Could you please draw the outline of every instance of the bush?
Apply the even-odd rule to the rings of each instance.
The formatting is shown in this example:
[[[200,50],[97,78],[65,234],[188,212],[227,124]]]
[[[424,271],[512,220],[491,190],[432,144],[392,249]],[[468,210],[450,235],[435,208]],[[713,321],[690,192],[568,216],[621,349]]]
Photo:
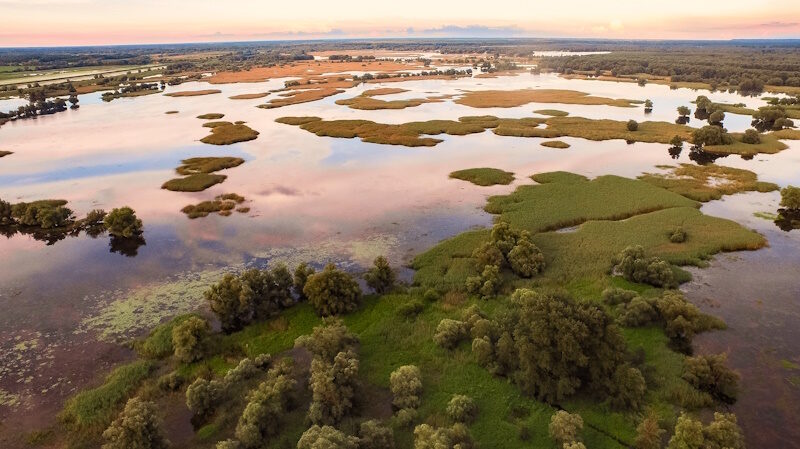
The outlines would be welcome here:
[[[800,210],[800,187],[795,187],[790,185],[785,188],[781,190],[781,199],[780,206],[790,210]]]
[[[449,402],[447,408],[447,415],[455,422],[469,424],[474,420],[477,413],[477,407],[474,402],[470,397],[463,395],[454,395]]]
[[[469,293],[476,294],[480,294],[481,298],[486,300],[496,296],[499,291],[501,286],[501,282],[499,274],[500,268],[495,265],[486,265],[480,275],[466,278],[466,288]]]
[[[687,301],[680,292],[668,291],[663,294],[660,298],[656,300],[656,307],[665,325],[665,332],[669,338],[680,345],[685,347],[689,345],[693,337],[698,333],[707,330],[724,328],[724,323],[713,317],[701,313],[697,307]]]
[[[196,316],[190,316],[185,320],[175,325],[172,331],[172,340],[175,356],[181,361],[185,363],[189,363],[201,358],[210,329],[208,322],[204,319]]]
[[[683,140],[680,136],[676,135],[670,141],[670,145],[675,148],[682,148],[683,146]]]
[[[322,325],[314,327],[311,335],[298,337],[295,342],[295,347],[303,347],[309,351],[313,357],[321,358],[325,360],[332,361],[338,353],[349,350],[354,350],[358,341],[357,337],[350,332],[340,319],[334,318],[324,318]]]
[[[725,132],[720,127],[708,125],[693,131],[692,136],[692,141],[695,146],[700,147],[708,145],[730,145],[733,141],[730,135]]]
[[[606,304],[612,305],[616,305],[630,302],[634,297],[639,295],[634,291],[613,287],[611,287],[604,290],[601,295],[603,300]]]
[[[169,392],[176,391],[181,388],[185,381],[183,377],[175,371],[173,371],[158,378],[157,383],[158,388],[165,392]]]
[[[760,134],[757,130],[753,129],[747,129],[744,133],[741,139],[742,142],[748,144],[757,144],[761,143],[761,138]]]
[[[424,309],[424,305],[420,300],[413,299],[400,305],[397,310],[397,313],[401,316],[407,319],[413,318],[420,314]]]
[[[684,243],[686,240],[686,233],[682,226],[681,228],[680,226],[674,229],[670,235],[670,241],[673,243]]]
[[[440,299],[440,295],[436,290],[431,288],[432,289],[427,289],[423,295],[423,300],[427,302],[435,302],[439,300]]]
[[[721,125],[725,118],[725,114],[723,111],[717,110],[710,114],[708,118],[708,122],[715,125]]]
[[[627,130],[631,132],[634,132],[638,130],[639,124],[634,120],[629,120],[626,125]]]
[[[633,448],[637,449],[662,449],[662,438],[665,431],[660,427],[657,415],[651,412],[647,414],[636,428],[637,434],[634,440]]]
[[[116,208],[106,215],[104,221],[104,225],[109,234],[116,237],[131,238],[140,235],[143,230],[142,221],[136,217],[135,212],[128,206],[120,208]]]
[[[677,284],[670,264],[656,257],[646,257],[642,246],[629,246],[623,250],[617,258],[618,263],[617,268],[625,279],[633,282],[646,283],[657,287],[670,288],[676,286]]]
[[[358,283],[348,274],[336,268],[332,263],[325,267],[323,271],[309,276],[303,291],[313,306],[319,316],[324,316],[336,315],[353,311],[358,305],[362,294]]]
[[[358,449],[358,439],[354,437],[345,435],[342,431],[330,426],[324,426],[314,425],[302,434],[297,444],[297,449]]]
[[[331,362],[318,357],[312,360],[309,385],[312,392],[312,400],[308,413],[309,420],[315,424],[324,424],[331,425],[336,424],[349,414],[354,407],[356,391],[358,387],[358,379],[359,361],[356,354],[352,349],[338,353]]]
[[[564,410],[560,410],[551,416],[551,420],[548,428],[550,437],[559,445],[562,446],[565,444],[572,443],[580,440],[580,433],[583,428],[583,418],[578,414],[571,414]]]
[[[512,229],[508,223],[500,222],[493,226],[491,234],[491,241],[486,242],[476,249],[472,255],[478,262],[478,267],[495,266],[499,270],[508,266],[517,275],[523,277],[531,277],[545,268],[544,258],[538,247],[532,243],[530,233],[526,231],[517,231]],[[474,278],[472,284],[467,285],[473,289],[474,293],[478,293],[488,279],[484,275],[478,286],[479,278]],[[499,288],[499,278],[496,285],[490,285],[486,287],[486,291]],[[493,294],[483,296],[492,296]]]
[[[407,408],[397,410],[394,417],[396,424],[400,427],[409,427],[415,422],[418,417],[418,413],[416,409]]]
[[[420,397],[423,387],[421,373],[418,367],[411,365],[406,365],[398,368],[390,374],[390,386],[393,397],[392,405],[398,410],[407,409],[415,409],[419,407],[421,401]]]
[[[449,428],[445,427],[436,428],[427,424],[418,425],[414,430],[414,449],[471,449],[475,446],[467,428],[462,424],[458,423]]]
[[[380,294],[384,293],[393,287],[396,279],[395,273],[390,266],[386,258],[381,255],[374,260],[372,269],[368,270],[364,277],[368,286],[373,289],[376,293]]]
[[[519,276],[525,278],[529,278],[543,270],[545,266],[544,257],[539,248],[527,239],[522,239],[508,253],[507,258],[512,271]]]
[[[682,378],[697,389],[707,392],[716,398],[729,403],[735,402],[738,392],[738,381],[739,377],[736,373],[726,366],[726,362],[727,358],[725,354],[717,355],[704,355],[693,357],[688,357],[684,360],[684,364]]]
[[[713,421],[706,426],[683,412],[678,418],[673,435],[670,440],[667,449],[699,448],[710,448],[745,449],[744,437],[737,423],[735,415],[715,412]]]
[[[296,382],[291,376],[291,363],[282,363],[269,371],[267,379],[249,394],[247,404],[238,422],[235,432],[237,438],[245,448],[253,448],[261,446],[282,429],[282,420],[287,410],[293,401]]]
[[[618,322],[622,325],[628,327],[636,327],[649,325],[657,321],[659,317],[658,312],[654,306],[654,301],[642,298],[637,296],[628,303],[621,307],[622,311],[618,317]]]
[[[196,416],[209,416],[216,407],[224,392],[224,385],[218,380],[209,380],[202,378],[198,378],[186,389],[186,404],[189,410],[193,412]]]
[[[453,349],[462,341],[467,338],[468,334],[467,326],[465,322],[445,318],[441,320],[436,329],[434,336],[434,341],[440,346],[446,349]]]
[[[363,422],[360,426],[359,435],[359,449],[393,449],[395,445],[393,432],[391,428],[384,425],[379,420],[371,420]]]
[[[299,298],[303,300],[307,299],[303,290],[306,284],[308,278],[315,273],[315,270],[311,267],[305,262],[301,262],[296,268],[294,272],[294,279],[293,283],[294,291],[298,296]]]
[[[163,435],[156,412],[155,403],[143,401],[135,397],[127,402],[124,409],[120,414],[103,433],[103,438],[106,442],[101,448],[106,449],[165,449],[169,447],[169,443]]]
[[[206,300],[210,303],[210,307],[220,321],[223,331],[230,332],[240,329],[252,319],[253,290],[246,286],[240,278],[231,274],[225,274],[221,280],[217,283],[212,285],[204,294]]]
[[[645,380],[639,369],[624,365],[618,366],[611,379],[610,398],[611,405],[617,408],[624,409],[639,409],[642,405],[645,394],[647,389]]]

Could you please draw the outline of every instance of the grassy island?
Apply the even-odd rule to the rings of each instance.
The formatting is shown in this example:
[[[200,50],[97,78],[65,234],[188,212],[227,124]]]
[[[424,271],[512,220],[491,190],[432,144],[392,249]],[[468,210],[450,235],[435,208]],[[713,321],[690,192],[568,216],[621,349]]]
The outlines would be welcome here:
[[[467,181],[479,186],[504,185],[510,184],[514,179],[513,173],[493,168],[471,168],[452,172],[449,176],[451,178]]]

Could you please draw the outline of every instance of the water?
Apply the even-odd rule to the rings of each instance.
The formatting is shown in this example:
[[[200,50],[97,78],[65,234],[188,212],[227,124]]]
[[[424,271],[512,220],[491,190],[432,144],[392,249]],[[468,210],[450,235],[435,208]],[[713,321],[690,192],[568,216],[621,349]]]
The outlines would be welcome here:
[[[0,126],[0,149],[16,152],[0,160],[0,197],[13,202],[47,198],[66,198],[79,217],[94,208],[133,207],[145,225],[145,242],[132,258],[111,251],[107,235],[94,238],[81,234],[48,245],[23,234],[0,239],[0,352],[0,391],[16,406],[0,406],[4,429],[31,428],[50,423],[64,398],[131,354],[115,342],[138,335],[168,315],[204,307],[201,291],[224,272],[271,260],[336,262],[356,272],[384,253],[396,267],[440,240],[476,226],[488,226],[493,218],[481,210],[488,195],[508,193],[537,171],[566,170],[590,176],[613,174],[634,177],[663,163],[691,162],[687,149],[674,160],[665,145],[563,138],[573,147],[563,150],[540,147],[541,140],[497,136],[490,132],[465,136],[438,136],[445,141],[432,148],[410,148],[364,143],[356,139],[321,138],[296,127],[274,123],[275,117],[313,115],[329,119],[359,118],[388,123],[490,114],[502,117],[524,117],[539,109],[560,109],[582,117],[674,121],[678,105],[688,105],[700,92],[719,102],[744,103],[753,108],[765,104],[761,99],[659,86],[577,80],[525,73],[518,76],[483,79],[434,80],[362,85],[320,101],[269,110],[254,107],[271,99],[229,100],[229,96],[281,88],[286,78],[260,83],[214,85],[222,94],[180,98],[153,95],[104,103],[98,93],[80,96],[81,109]],[[728,217],[760,230],[769,238],[771,247],[760,252],[721,256],[686,288],[691,298],[705,304],[704,296],[715,295],[726,300],[713,311],[727,320],[732,329],[699,338],[700,350],[737,349],[743,356],[731,356],[731,365],[742,372],[745,390],[737,410],[745,429],[758,429],[773,403],[760,398],[763,392],[781,392],[786,403],[800,399],[788,376],[769,376],[749,368],[754,354],[781,348],[770,357],[800,360],[792,341],[791,319],[800,312],[796,299],[800,231],[786,234],[752,213],[777,210],[778,196],[774,193],[742,195],[705,205],[706,213]],[[460,93],[464,90],[538,88],[572,89],[613,98],[652,99],[656,106],[650,115],[638,108],[547,104],[530,104],[514,108],[474,109],[447,101],[401,110],[358,111],[334,103],[377,87],[400,87],[411,91],[381,98],[389,99]],[[201,193],[179,193],[160,189],[183,157],[240,156],[247,162],[226,172],[228,180]],[[790,150],[747,160],[732,155],[717,162],[755,171],[763,181],[800,184],[800,142],[789,142]],[[212,112],[227,114],[223,120],[242,120],[261,133],[257,140],[219,148],[198,142],[209,132],[195,116]],[[246,196],[250,213],[188,220],[179,210],[184,206],[231,192]],[[450,171],[487,165],[517,173],[513,185],[484,188],[448,178]],[[761,302],[772,310],[769,320],[750,324],[754,306],[747,289],[727,281],[732,274],[736,281],[766,293]],[[800,415],[789,406],[777,410],[776,429],[797,428]],[[749,127],[750,118],[727,113],[726,128],[739,132]],[[166,88],[168,92],[209,88],[204,82]],[[774,274],[764,286],[752,266]],[[9,109],[18,100],[1,100],[0,109]],[[740,338],[744,330],[761,336],[757,339]]]

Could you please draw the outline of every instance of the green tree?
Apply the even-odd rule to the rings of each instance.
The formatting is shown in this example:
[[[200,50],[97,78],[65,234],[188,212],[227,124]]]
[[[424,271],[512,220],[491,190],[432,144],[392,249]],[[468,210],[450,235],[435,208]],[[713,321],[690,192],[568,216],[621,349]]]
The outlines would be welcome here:
[[[297,444],[297,449],[359,449],[358,444],[358,439],[354,437],[345,435],[343,432],[331,426],[324,426],[314,425],[302,434]]]
[[[704,426],[702,422],[694,419],[683,412],[678,418],[673,435],[669,441],[667,449],[745,449],[744,437],[737,423],[735,415],[722,413],[714,413],[714,418],[708,426]]]
[[[680,106],[676,109],[680,117],[686,117],[690,115],[691,111],[689,107],[685,106]]]
[[[725,118],[725,114],[722,110],[717,110],[710,114],[708,118],[708,122],[714,125],[721,125]]]
[[[462,341],[468,337],[469,333],[466,323],[456,320],[444,318],[439,323],[434,334],[434,341],[443,348],[448,349],[453,349]]]
[[[379,420],[370,420],[361,423],[359,433],[359,449],[392,449],[395,447],[393,431],[390,427],[383,425]]]
[[[333,360],[336,355],[341,352],[350,350],[354,350],[358,342],[357,337],[350,332],[340,319],[336,318],[324,318],[321,326],[315,326],[311,334],[309,335],[298,337],[295,342],[295,347],[302,347],[309,351],[313,357],[321,358],[327,360]]]
[[[129,207],[126,206],[121,208],[115,208],[105,217],[104,222],[105,227],[110,235],[126,238],[131,238],[141,234],[143,230],[142,221],[136,217],[135,212]]]
[[[288,359],[283,359],[282,363],[270,370],[265,381],[249,394],[247,403],[236,427],[235,435],[245,448],[250,448],[260,447],[281,430],[283,418],[293,401],[296,382],[291,376],[291,364]]]
[[[406,365],[398,368],[390,374],[390,388],[393,395],[393,405],[397,410],[408,409],[414,409],[418,408],[421,402],[420,396],[423,388],[421,372],[418,367],[411,365]]]
[[[357,282],[348,274],[336,268],[332,263],[325,267],[323,271],[309,276],[303,291],[318,314],[324,316],[337,315],[353,311],[359,304],[362,292]]]
[[[250,285],[243,281],[239,277],[232,274],[225,274],[221,280],[217,283],[212,285],[204,294],[205,298],[210,304],[211,309],[220,320],[223,331],[230,332],[240,329],[251,320],[253,311],[253,297],[254,293]]]
[[[474,420],[477,413],[477,407],[474,402],[469,396],[463,395],[454,395],[449,402],[446,410],[449,417],[455,422],[469,424]]]
[[[294,282],[293,286],[295,292],[301,300],[307,299],[303,291],[308,278],[315,273],[315,270],[311,267],[305,262],[301,262],[296,268],[294,274]]]
[[[571,414],[565,410],[560,410],[552,415],[548,428],[550,437],[559,445],[563,445],[575,442],[580,440],[580,434],[584,425],[582,417],[578,414]]]
[[[726,366],[727,356],[724,354],[716,355],[701,355],[693,357],[688,357],[684,360],[684,364],[682,378],[697,389],[707,392],[713,396],[723,401],[731,403],[735,402],[738,392],[738,385],[739,375]]]
[[[760,133],[756,130],[751,128],[746,130],[741,139],[742,142],[748,144],[757,144],[761,143],[761,138]]]
[[[670,140],[670,146],[671,144],[673,148],[682,148],[683,146],[683,140],[680,136],[676,135]]]
[[[358,383],[359,360],[353,349],[337,353],[332,362],[317,357],[312,359],[309,385],[312,392],[312,400],[308,413],[309,420],[315,424],[324,424],[331,425],[336,424],[349,415],[355,404],[355,399]]]
[[[156,411],[155,403],[144,401],[136,397],[128,401],[120,414],[103,433],[104,443],[102,449],[164,449],[170,446],[169,441],[164,437]]]
[[[616,258],[617,264],[617,268],[625,279],[633,282],[646,283],[657,287],[670,288],[676,286],[676,281],[670,264],[657,257],[646,257],[643,247],[637,245],[627,247]]]
[[[209,380],[202,378],[198,378],[186,389],[186,404],[189,410],[193,412],[196,416],[209,416],[217,406],[224,392],[224,387],[223,383],[217,380]]]
[[[781,190],[781,199],[780,206],[790,210],[800,210],[800,187],[795,187],[790,185],[785,188]]]
[[[208,322],[204,319],[196,316],[191,316],[174,326],[172,332],[172,340],[175,356],[181,361],[185,363],[189,363],[201,358],[210,329]]]
[[[648,100],[645,100],[644,107],[645,111],[648,112],[652,111],[653,107],[654,106],[652,101],[650,99],[646,99]]]
[[[373,265],[365,274],[364,277],[368,286],[373,289],[376,293],[380,294],[384,293],[393,287],[397,276],[390,266],[387,260],[384,256],[379,256],[374,260]]]
[[[710,145],[727,145],[732,143],[732,140],[731,136],[718,126],[711,126],[709,125],[693,131],[692,136],[692,141],[694,145],[700,147]]]

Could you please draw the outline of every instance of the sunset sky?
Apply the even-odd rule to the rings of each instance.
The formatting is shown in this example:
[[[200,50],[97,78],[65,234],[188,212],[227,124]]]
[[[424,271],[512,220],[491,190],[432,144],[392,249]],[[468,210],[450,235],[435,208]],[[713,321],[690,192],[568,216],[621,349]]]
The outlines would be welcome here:
[[[578,37],[676,39],[800,38],[800,0],[674,0],[670,1],[626,0],[603,1],[599,0],[510,0],[476,1],[410,0],[398,1],[306,0],[300,1],[212,0],[0,0],[0,46],[72,45],[267,40],[279,39],[407,37]]]

